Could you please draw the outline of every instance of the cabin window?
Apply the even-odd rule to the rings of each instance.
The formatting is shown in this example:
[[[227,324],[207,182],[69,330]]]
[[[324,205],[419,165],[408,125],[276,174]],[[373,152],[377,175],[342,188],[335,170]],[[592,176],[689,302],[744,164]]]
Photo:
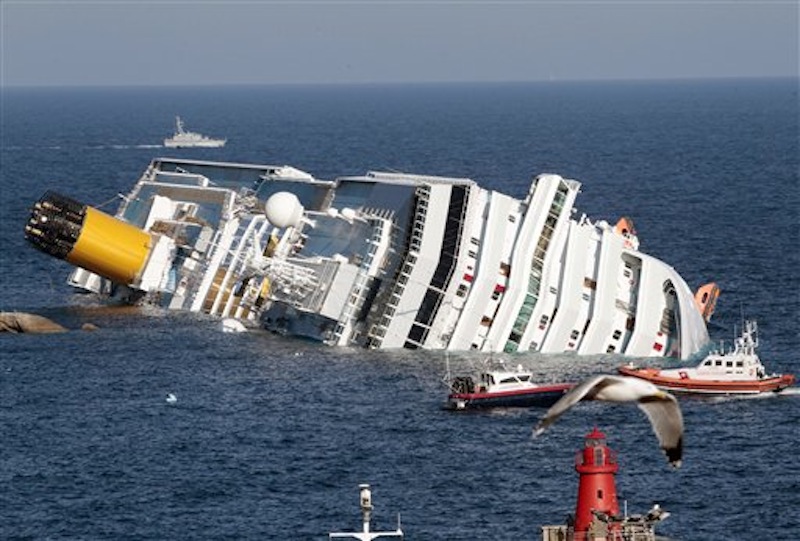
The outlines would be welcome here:
[[[530,380],[530,375],[521,375],[517,378],[521,381],[526,382]]]
[[[713,364],[711,360],[708,360],[703,363],[703,366],[711,366]]]
[[[609,345],[606,351],[607,353],[611,353],[615,351],[615,346],[613,345]]]
[[[573,330],[570,335],[570,338],[573,340],[577,339],[579,335],[580,334],[578,330]]]
[[[618,340],[621,336],[622,332],[619,330],[615,330],[612,336],[614,340]]]
[[[732,368],[733,366],[733,361],[726,361],[726,368]]]
[[[744,364],[742,360],[737,360],[736,363],[736,367],[741,368],[742,368]]]
[[[474,258],[478,257],[477,256],[477,252],[473,250],[470,250],[468,253],[469,257]]]
[[[466,294],[467,290],[467,286],[462,284],[458,288],[456,292],[456,295],[460,297],[464,297]]]
[[[717,366],[721,367],[722,365],[722,360],[719,360],[719,359],[715,361],[715,366]]]
[[[583,293],[582,296],[583,300],[588,301],[590,300],[590,295],[587,293]]]
[[[509,215],[508,220],[513,223],[516,221],[516,216],[512,215]]]
[[[491,297],[494,301],[495,300],[499,299],[501,292],[497,290],[495,290],[492,295]]]

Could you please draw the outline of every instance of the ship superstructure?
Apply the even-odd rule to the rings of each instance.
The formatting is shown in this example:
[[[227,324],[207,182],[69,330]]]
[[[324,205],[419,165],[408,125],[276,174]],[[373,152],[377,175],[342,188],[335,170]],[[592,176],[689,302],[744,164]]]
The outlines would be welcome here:
[[[134,302],[149,302],[174,310],[185,310],[237,318],[285,334],[307,337],[330,344],[381,348],[411,348],[521,352],[623,353],[628,355],[689,357],[707,343],[706,318],[713,310],[714,298],[696,296],[672,267],[640,251],[632,222],[624,217],[616,225],[575,216],[574,204],[581,183],[550,174],[536,176],[523,200],[482,188],[470,179],[377,172],[325,181],[292,167],[157,158],[153,160],[113,217],[52,192],[35,204],[25,234],[36,247],[77,266],[68,281],[77,288]]]

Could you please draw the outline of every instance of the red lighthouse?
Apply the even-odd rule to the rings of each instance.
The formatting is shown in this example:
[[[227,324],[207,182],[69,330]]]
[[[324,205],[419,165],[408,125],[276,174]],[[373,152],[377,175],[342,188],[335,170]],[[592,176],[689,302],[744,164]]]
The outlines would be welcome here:
[[[606,435],[595,428],[592,432],[585,436],[585,444],[583,449],[577,453],[575,468],[580,476],[575,515],[574,534],[575,541],[594,540],[599,533],[599,538],[605,537],[600,530],[618,529],[613,522],[602,521],[597,518],[593,511],[613,517],[620,514],[615,485],[615,475],[618,470],[616,452],[607,447],[605,441]]]

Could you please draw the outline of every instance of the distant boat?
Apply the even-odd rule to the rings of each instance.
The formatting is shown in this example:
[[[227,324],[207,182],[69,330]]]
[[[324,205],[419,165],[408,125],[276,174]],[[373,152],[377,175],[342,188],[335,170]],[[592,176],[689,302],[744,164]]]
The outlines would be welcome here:
[[[192,147],[215,148],[223,147],[226,143],[226,139],[215,139],[202,135],[198,133],[185,130],[183,120],[178,116],[176,116],[176,131],[173,137],[164,140],[164,146],[168,148],[187,148]]]
[[[477,383],[470,375],[457,377],[450,382],[451,391],[444,408],[453,410],[478,409],[500,407],[550,407],[575,385],[571,383],[536,383],[532,373],[519,367],[514,372],[502,367],[486,370],[479,375]]]
[[[647,380],[663,389],[678,393],[721,395],[750,395],[771,392],[778,392],[792,385],[796,378],[790,374],[768,374],[755,351],[758,346],[757,325],[755,321],[746,321],[741,334],[735,341],[734,349],[726,352],[722,348],[712,351],[695,367],[669,369],[643,368],[627,365],[618,369],[621,374]]]

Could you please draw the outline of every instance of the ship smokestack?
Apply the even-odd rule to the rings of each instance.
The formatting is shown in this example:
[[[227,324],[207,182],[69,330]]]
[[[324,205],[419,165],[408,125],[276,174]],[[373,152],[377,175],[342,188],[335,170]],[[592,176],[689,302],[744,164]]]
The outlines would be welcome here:
[[[25,228],[25,238],[39,250],[104,277],[116,283],[128,285],[134,283],[141,273],[153,243],[150,235],[141,229],[58,193],[48,191],[32,206],[30,217]]]

